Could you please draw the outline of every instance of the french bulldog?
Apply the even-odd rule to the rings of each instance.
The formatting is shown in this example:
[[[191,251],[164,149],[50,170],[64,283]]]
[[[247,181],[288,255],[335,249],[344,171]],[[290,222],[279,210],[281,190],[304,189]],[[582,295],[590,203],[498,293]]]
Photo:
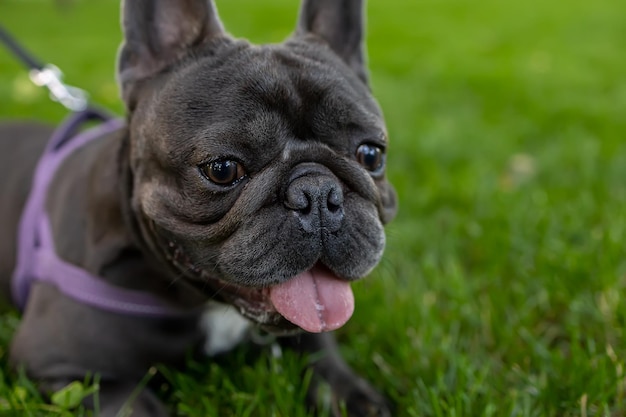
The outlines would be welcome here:
[[[230,36],[224,29],[212,0],[131,0],[123,3],[122,20],[124,39],[118,58],[118,79],[127,114],[124,126],[74,150],[59,166],[48,187],[44,205],[57,257],[113,288],[150,294],[179,313],[156,317],[121,313],[85,303],[47,280],[31,282],[23,316],[11,346],[11,361],[40,383],[43,391],[52,392],[88,374],[100,376],[99,400],[100,416],[113,416],[129,405],[134,417],[169,416],[166,406],[147,388],[128,400],[147,370],[155,363],[181,365],[190,349],[202,346],[211,354],[224,352],[249,334],[251,325],[277,336],[280,345],[313,357],[313,378],[308,395],[313,406],[317,403],[321,384],[329,386],[335,414],[344,403],[350,416],[388,416],[391,412],[384,397],[351,370],[339,354],[332,332],[348,321],[355,307],[350,283],[367,275],[380,261],[385,244],[384,225],[396,215],[396,196],[385,176],[385,158],[388,139],[381,111],[371,94],[365,65],[363,0],[303,0],[295,32],[283,43],[257,46]],[[9,301],[16,262],[18,227],[33,181],[33,172],[52,130],[36,123],[4,123],[0,128],[0,280],[2,293]]]

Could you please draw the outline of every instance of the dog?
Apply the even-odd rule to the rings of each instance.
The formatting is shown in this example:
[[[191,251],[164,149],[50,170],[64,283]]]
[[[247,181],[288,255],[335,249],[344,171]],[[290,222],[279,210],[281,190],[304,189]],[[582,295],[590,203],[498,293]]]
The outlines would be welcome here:
[[[126,120],[68,151],[49,179],[37,177],[52,129],[35,123],[4,123],[0,128],[0,232],[0,279],[2,295],[23,307],[23,316],[11,346],[11,362],[39,382],[46,393],[89,375],[100,375],[100,416],[113,416],[131,400],[132,416],[168,416],[167,409],[148,388],[128,400],[147,370],[155,363],[182,365],[189,350],[202,346],[210,355],[226,351],[248,336],[252,325],[276,336],[281,346],[316,358],[308,398],[315,406],[322,384],[329,385],[336,414],[343,402],[350,416],[387,416],[392,414],[385,398],[352,371],[339,354],[332,332],[348,320],[355,306],[350,283],[367,275],[380,261],[385,244],[384,225],[396,214],[396,195],[385,175],[387,136],[382,113],[370,91],[364,53],[363,0],[303,0],[295,32],[282,44],[256,46],[226,34],[212,0],[131,0],[122,5],[123,42],[118,57],[118,81],[127,111]],[[33,245],[46,246],[40,266],[16,244],[35,222]],[[24,221],[35,187],[47,180],[38,219]],[[116,293],[138,308],[137,314],[121,308]],[[63,278],[49,278],[58,263]]]

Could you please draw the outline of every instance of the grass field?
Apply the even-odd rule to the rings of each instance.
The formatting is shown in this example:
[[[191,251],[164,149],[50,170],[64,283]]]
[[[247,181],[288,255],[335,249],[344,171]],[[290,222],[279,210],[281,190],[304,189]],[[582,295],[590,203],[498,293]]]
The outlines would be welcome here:
[[[388,228],[388,248],[384,261],[369,278],[355,285],[357,300],[355,317],[339,333],[345,357],[395,403],[397,416],[626,416],[626,7],[624,0],[528,0],[523,2],[452,0],[369,0],[369,55],[373,88],[385,112],[390,133],[389,174],[399,193],[401,210],[397,219]],[[117,2],[101,0],[57,2],[38,0],[1,0],[0,21],[40,56],[64,69],[67,81],[91,91],[94,100],[121,113],[113,72],[115,51],[120,41]],[[290,356],[278,361],[267,354],[251,358],[243,348],[221,363],[194,364],[187,374],[166,373],[173,386],[166,396],[181,416],[304,416],[299,378],[302,363]],[[222,0],[218,4],[229,31],[257,42],[277,42],[292,30],[297,4],[294,0]],[[65,112],[29,83],[24,71],[0,49],[0,116],[59,120]],[[0,416],[82,415],[39,403],[29,382],[6,369],[6,348],[17,321],[11,312],[0,319]]]

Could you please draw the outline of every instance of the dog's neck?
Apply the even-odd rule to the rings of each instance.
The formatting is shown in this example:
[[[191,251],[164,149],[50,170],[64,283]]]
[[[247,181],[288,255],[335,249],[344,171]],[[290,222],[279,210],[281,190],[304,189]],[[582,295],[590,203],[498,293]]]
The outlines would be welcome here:
[[[206,297],[190,287],[182,277],[174,276],[152,260],[140,228],[136,213],[131,208],[130,197],[132,193],[132,175],[128,161],[128,134],[126,128],[95,141],[69,157],[61,169],[72,171],[75,175],[63,175],[64,181],[53,182],[49,191],[47,208],[52,224],[57,254],[62,258],[114,285],[130,289],[150,292],[164,298],[176,306],[194,308],[204,303]],[[60,239],[61,231],[84,227],[84,233],[69,234]],[[67,200],[79,206],[76,210],[67,210]]]

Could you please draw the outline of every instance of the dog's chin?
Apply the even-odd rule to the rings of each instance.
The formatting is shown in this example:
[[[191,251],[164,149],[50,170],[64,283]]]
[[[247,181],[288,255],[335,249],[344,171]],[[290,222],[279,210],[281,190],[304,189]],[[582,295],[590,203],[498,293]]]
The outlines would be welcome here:
[[[245,317],[260,326],[263,330],[276,335],[289,335],[304,331],[315,333],[330,331],[337,329],[346,323],[354,311],[354,298],[349,282],[340,278],[319,261],[310,268],[281,283],[266,287],[244,286],[214,276],[204,269],[198,267],[184,251],[181,247],[172,241],[165,243],[161,240],[159,245],[169,264],[178,272],[186,276],[191,284],[212,299],[222,301],[232,305]]]
[[[267,332],[277,335],[287,335],[299,333],[304,329],[291,322],[279,313],[273,304],[270,297],[270,288],[266,287],[262,288],[248,287],[230,283],[223,280],[206,276],[206,274],[201,274],[202,281],[198,281],[192,277],[196,286],[201,285],[206,289],[210,287],[211,296],[221,300],[236,307],[243,316],[255,323]]]

